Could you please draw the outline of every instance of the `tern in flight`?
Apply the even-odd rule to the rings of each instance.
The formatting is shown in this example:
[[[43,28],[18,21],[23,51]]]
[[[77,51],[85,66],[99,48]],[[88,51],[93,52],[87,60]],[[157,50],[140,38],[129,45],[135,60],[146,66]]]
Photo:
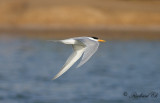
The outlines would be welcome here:
[[[65,64],[63,66],[61,70],[56,74],[52,80],[54,80],[60,76],[70,68],[79,58],[83,55],[83,56],[80,62],[77,67],[77,68],[81,66],[88,61],[91,57],[96,51],[98,49],[99,43],[100,42],[105,42],[105,40],[98,39],[97,37],[74,37],[76,38],[72,38],[63,40],[51,40],[49,41],[60,42],[65,44],[69,44],[72,45],[74,51],[67,60]]]

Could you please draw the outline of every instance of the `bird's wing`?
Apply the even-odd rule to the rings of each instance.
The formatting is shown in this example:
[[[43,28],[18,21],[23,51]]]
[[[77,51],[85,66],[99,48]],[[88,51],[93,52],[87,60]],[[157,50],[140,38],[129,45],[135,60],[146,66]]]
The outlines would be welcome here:
[[[84,41],[83,43],[86,45],[84,53],[82,59],[78,65],[77,68],[78,68],[88,61],[91,57],[97,50],[99,45],[99,43],[95,41]]]
[[[66,62],[58,74],[56,74],[56,75],[53,79],[53,80],[59,77],[60,76],[70,68],[81,56],[83,54],[85,47],[80,45],[72,45],[74,50],[74,51],[67,60]]]

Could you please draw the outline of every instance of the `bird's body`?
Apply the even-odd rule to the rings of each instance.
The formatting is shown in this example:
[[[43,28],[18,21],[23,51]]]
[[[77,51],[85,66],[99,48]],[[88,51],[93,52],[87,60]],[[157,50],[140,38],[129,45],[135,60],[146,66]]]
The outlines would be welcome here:
[[[104,40],[101,40],[96,37],[75,37],[77,38],[73,38],[62,40],[56,40],[56,42],[60,42],[65,44],[69,44],[72,45],[74,51],[71,55],[67,60],[65,64],[63,66],[59,73],[53,78],[53,80],[59,77],[60,76],[70,68],[82,55],[83,54],[82,60],[80,62],[77,67],[77,68],[81,66],[90,59],[90,57],[96,52],[97,48],[98,50],[99,42],[97,41],[104,42]]]

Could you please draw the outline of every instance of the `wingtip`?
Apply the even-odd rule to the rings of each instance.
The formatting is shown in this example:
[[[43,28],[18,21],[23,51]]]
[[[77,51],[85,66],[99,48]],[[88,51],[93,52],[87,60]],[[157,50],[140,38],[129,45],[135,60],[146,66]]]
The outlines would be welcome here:
[[[81,67],[84,63],[80,63],[75,67],[77,68]]]
[[[60,75],[57,75],[53,77],[52,80],[54,80],[60,77]]]
[[[57,78],[57,77],[53,77],[52,80],[58,79]]]

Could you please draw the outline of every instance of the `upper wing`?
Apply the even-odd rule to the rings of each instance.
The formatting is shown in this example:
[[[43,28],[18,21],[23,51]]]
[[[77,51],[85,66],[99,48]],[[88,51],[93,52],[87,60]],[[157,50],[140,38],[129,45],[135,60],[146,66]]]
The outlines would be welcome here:
[[[81,56],[83,53],[85,48],[82,46],[76,45],[72,45],[74,50],[74,51],[67,60],[66,62],[58,74],[56,74],[56,75],[53,79],[53,80],[59,77],[60,76],[70,68]]]
[[[93,54],[97,51],[99,44],[99,43],[95,41],[89,41],[91,40],[87,41],[83,41],[83,43],[86,45],[84,53],[82,59],[78,65],[77,68],[81,66],[89,60]]]

